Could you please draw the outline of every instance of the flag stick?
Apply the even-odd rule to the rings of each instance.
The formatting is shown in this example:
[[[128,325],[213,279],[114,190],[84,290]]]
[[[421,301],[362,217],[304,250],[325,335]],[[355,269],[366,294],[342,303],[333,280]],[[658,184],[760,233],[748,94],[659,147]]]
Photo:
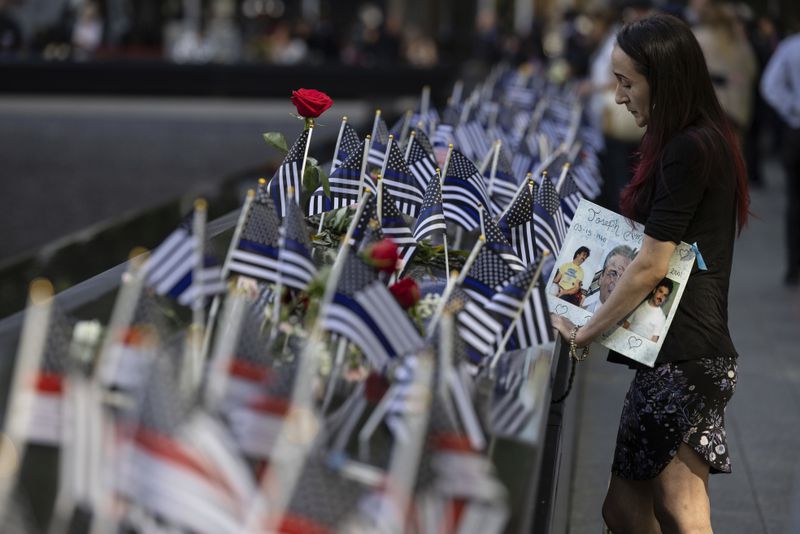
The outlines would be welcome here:
[[[397,523],[391,532],[406,532],[407,511],[413,497],[413,490],[418,471],[417,467],[422,455],[430,413],[429,408],[432,400],[431,389],[433,377],[433,368],[432,357],[428,355],[423,355],[419,359],[411,388],[415,409],[407,411],[404,415],[404,423],[408,431],[408,440],[401,446],[394,445],[386,479],[387,487],[386,494],[391,496],[394,501],[394,509],[400,511],[398,515],[385,513],[380,516],[396,518]]]
[[[205,385],[205,396],[207,405],[213,410],[220,406],[225,396],[229,380],[230,365],[235,352],[245,311],[245,291],[239,288],[234,288],[228,293],[219,323],[217,325],[217,332],[215,339],[214,348],[209,361],[213,371],[208,373]]]
[[[580,151],[582,147],[582,143],[579,141],[575,141],[570,148],[567,158],[569,162],[574,162],[577,158]]]
[[[409,158],[413,141],[415,139],[416,135],[416,131],[412,130],[409,135],[409,139],[407,145],[406,144],[406,149],[404,157],[405,162],[408,163]]]
[[[127,271],[123,274],[120,287],[103,341],[93,368],[93,378],[99,382],[105,375],[108,356],[114,344],[119,341],[121,336],[133,319],[136,307],[143,288],[146,271],[147,254],[143,248],[137,247],[131,252]]]
[[[376,210],[378,222],[382,225],[382,221],[383,195],[383,191],[382,174],[378,174],[376,178],[377,195],[376,204]]]
[[[544,250],[543,256],[539,262],[532,281],[526,291],[522,304],[517,310],[514,317],[510,323],[508,328],[505,332],[503,337],[498,345],[498,347],[490,362],[490,371],[493,375],[496,366],[500,356],[505,350],[506,345],[512,333],[517,322],[520,318],[524,310],[526,304],[529,299],[532,292],[540,277],[543,266],[546,258],[550,255],[550,251]]]
[[[491,198],[493,191],[496,174],[501,146],[502,142],[498,139],[495,144],[492,159],[489,181],[487,189],[488,196]]]
[[[404,116],[404,119],[399,136],[398,142],[401,147],[405,139],[409,129],[411,120],[412,113],[411,110],[407,110]]]
[[[461,99],[463,91],[463,81],[459,79],[454,84],[451,94],[450,99],[454,104],[458,104]]]
[[[249,214],[250,209],[256,193],[253,189],[249,189],[246,194],[228,250],[221,271],[221,277],[224,281],[229,273],[232,254],[237,247],[242,230]],[[221,301],[219,295],[215,295],[212,301],[207,322],[205,327],[201,353],[204,360],[208,353],[213,329],[217,314],[218,314]],[[258,180],[259,187],[265,187],[266,181],[263,177]]]
[[[486,239],[484,235],[480,235],[463,266],[461,272],[455,276],[451,273],[448,279],[448,284],[440,300],[428,326],[428,336],[432,334],[446,306],[447,302],[454,287],[462,283],[468,272],[478,255],[482,247],[485,245]]]
[[[364,151],[362,157],[362,161],[360,173],[359,178],[359,182],[358,197],[360,201],[363,198],[365,175],[368,162],[368,155],[371,148],[372,138],[370,135],[367,135],[365,139]]]
[[[454,146],[451,142],[448,147],[448,151],[445,158],[444,164],[442,170],[442,181],[446,177],[451,157],[454,149]]]
[[[570,124],[570,128],[564,142],[567,147],[571,146],[575,142],[579,128],[583,109],[582,105],[579,100],[572,108],[572,114]]]
[[[483,175],[490,161],[494,161],[494,155],[499,149],[497,145],[501,142],[498,138],[495,143],[493,143],[480,163],[479,172]]]
[[[556,186],[556,191],[560,194],[569,172],[571,165],[569,161],[564,163]]]
[[[348,345],[348,340],[342,336],[338,339],[334,363],[334,364],[326,386],[325,395],[321,409],[321,413],[324,415],[327,411],[331,403],[336,384],[342,369]]]
[[[373,139],[377,137],[377,132],[378,126],[381,116],[381,111],[380,109],[376,109],[374,117],[373,125],[371,133],[371,136]]]
[[[329,175],[332,174],[337,167],[336,162],[338,158],[338,153],[341,143],[343,132],[348,119],[347,116],[343,116],[342,119],[339,132],[337,138],[329,172]],[[323,227],[325,216],[327,212],[322,212],[320,215],[320,220],[317,233],[321,233]]]
[[[186,373],[185,386],[189,388],[187,392],[194,390],[202,377],[203,357],[202,350],[203,330],[205,323],[205,298],[202,294],[201,288],[204,265],[206,231],[207,211],[207,204],[204,199],[199,198],[194,201],[193,224],[193,236],[196,241],[195,250],[195,260],[192,275],[192,286],[195,292],[192,304],[192,324],[189,331],[189,337],[187,344],[187,357],[186,365],[182,366],[181,373]]]
[[[448,248],[447,233],[446,229],[442,232],[443,238],[443,244],[445,259],[445,272],[450,273],[449,255]],[[440,192],[443,185],[444,176],[437,167],[436,171],[439,173],[440,187]],[[452,151],[452,146],[451,144],[448,153],[448,157],[446,163],[449,163],[449,155]]]
[[[304,176],[309,149],[312,136],[314,128],[314,124],[313,119],[306,119],[307,123],[311,123],[308,129],[308,135],[305,146],[303,159],[301,167],[300,178],[301,186],[304,182]],[[296,200],[299,206],[300,191],[296,191],[297,196]]]
[[[420,116],[424,118],[428,116],[430,107],[430,95],[431,89],[429,85],[425,85],[422,89],[421,99],[420,106]]]
[[[393,135],[391,133],[388,138],[388,142],[386,146],[386,150],[380,172],[380,176],[384,176],[387,169],[390,152],[391,146],[395,140]]]
[[[341,122],[340,129],[337,138],[335,146],[334,153],[330,168],[329,174],[333,173],[337,167],[336,162],[338,158],[338,152],[340,147],[343,134],[348,118],[347,116],[343,116]]]
[[[26,453],[27,443],[27,434],[30,427],[36,385],[46,343],[53,299],[53,284],[48,280],[40,278],[30,283],[29,296],[18,350],[16,355],[12,381],[3,421],[4,431],[0,436],[0,466],[11,466],[11,471],[0,477],[0,517],[6,518],[6,511],[13,502],[12,495]]]

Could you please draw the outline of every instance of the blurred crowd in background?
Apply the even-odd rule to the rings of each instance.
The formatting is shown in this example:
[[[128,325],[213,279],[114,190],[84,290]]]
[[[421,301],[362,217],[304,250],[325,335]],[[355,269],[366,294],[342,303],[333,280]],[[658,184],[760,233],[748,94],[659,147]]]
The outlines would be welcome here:
[[[604,175],[609,181],[608,206],[616,206],[616,193],[628,179],[631,155],[641,134],[623,108],[613,104],[614,79],[609,66],[615,33],[622,24],[656,9],[677,15],[691,24],[704,51],[723,107],[738,129],[747,157],[750,178],[755,187],[763,183],[759,157],[765,143],[774,148],[779,141],[779,121],[758,92],[761,73],[782,38],[792,32],[791,21],[800,9],[790,1],[748,2],[716,0],[464,0],[143,0],[0,0],[0,60],[69,61],[151,59],[188,63],[259,63],[279,65],[341,64],[364,67],[403,64],[426,68],[441,65],[492,65],[504,60],[534,71],[545,65],[550,75],[562,80],[582,80],[578,88],[587,96],[589,116],[602,128],[607,140]]]

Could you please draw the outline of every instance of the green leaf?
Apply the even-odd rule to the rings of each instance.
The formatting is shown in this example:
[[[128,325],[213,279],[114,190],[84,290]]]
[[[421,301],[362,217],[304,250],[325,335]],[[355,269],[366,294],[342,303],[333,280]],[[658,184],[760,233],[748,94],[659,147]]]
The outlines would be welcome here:
[[[330,186],[328,176],[322,167],[316,166],[321,184],[323,189],[323,191],[326,197],[330,198]]]
[[[280,151],[284,154],[288,153],[288,145],[286,140],[284,136],[279,132],[267,132],[263,134],[265,142]]]
[[[312,165],[307,165],[304,172],[303,178],[303,182],[305,190],[312,194],[319,186],[320,182],[319,172],[318,168]]]

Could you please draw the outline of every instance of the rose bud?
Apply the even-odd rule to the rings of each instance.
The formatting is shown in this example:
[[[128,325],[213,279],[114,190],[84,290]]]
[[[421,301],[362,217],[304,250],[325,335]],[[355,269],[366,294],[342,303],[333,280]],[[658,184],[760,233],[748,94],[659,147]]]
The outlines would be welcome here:
[[[368,254],[370,264],[375,268],[385,273],[389,274],[394,273],[399,256],[397,246],[389,237],[384,239],[370,246]]]
[[[312,89],[299,89],[292,92],[291,101],[295,106],[299,115],[306,118],[317,118],[333,104],[333,100],[328,95],[323,92]]]
[[[420,300],[420,290],[418,285],[415,280],[409,277],[404,277],[388,288],[402,308],[407,309],[415,305]]]

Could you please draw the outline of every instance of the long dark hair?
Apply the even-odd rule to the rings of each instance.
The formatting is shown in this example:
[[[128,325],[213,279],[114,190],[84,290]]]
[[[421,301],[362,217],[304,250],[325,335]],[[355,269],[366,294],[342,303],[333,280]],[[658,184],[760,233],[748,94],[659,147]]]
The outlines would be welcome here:
[[[688,26],[680,20],[670,15],[656,14],[624,26],[617,35],[617,46],[631,58],[637,71],[646,78],[650,88],[650,115],[646,132],[642,138],[639,160],[632,180],[621,193],[620,205],[623,214],[632,219],[641,220],[647,216],[647,202],[653,186],[650,178],[655,175],[665,146],[679,132],[686,131],[692,136],[703,154],[701,172],[707,174],[713,169],[723,169],[725,176],[734,176],[736,185],[737,219],[739,233],[748,220],[749,196],[746,172],[738,140],[716,97],[702,50]]]

